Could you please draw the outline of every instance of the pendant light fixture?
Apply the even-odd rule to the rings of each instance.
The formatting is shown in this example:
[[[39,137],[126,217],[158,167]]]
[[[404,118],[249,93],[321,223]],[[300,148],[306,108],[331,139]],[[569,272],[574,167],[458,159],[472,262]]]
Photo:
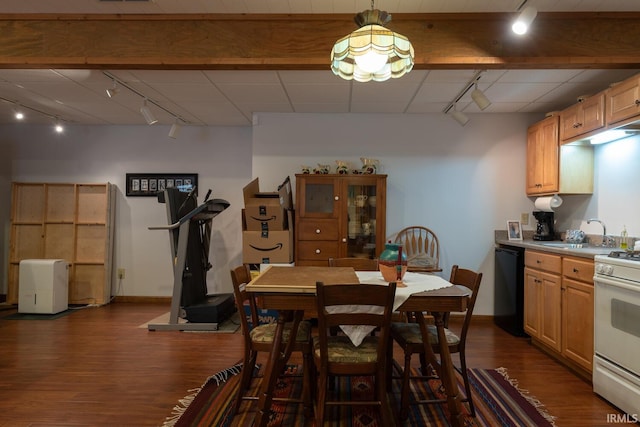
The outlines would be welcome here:
[[[354,19],[359,28],[350,34],[338,40],[333,47],[331,53],[331,68],[333,73],[346,80],[355,80],[360,82],[377,81],[385,81],[391,78],[399,78],[412,70],[414,63],[414,50],[408,38],[403,35],[393,32],[384,27],[391,19],[391,14],[373,8],[375,1],[371,0],[371,9],[357,14]]]

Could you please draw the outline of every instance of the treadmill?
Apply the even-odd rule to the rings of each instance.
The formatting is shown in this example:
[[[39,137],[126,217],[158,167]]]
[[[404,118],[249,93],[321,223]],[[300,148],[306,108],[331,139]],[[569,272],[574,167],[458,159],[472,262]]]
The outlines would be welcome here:
[[[207,295],[206,274],[212,267],[209,261],[209,254],[212,220],[231,205],[224,199],[209,199],[211,189],[207,194],[203,203],[198,205],[195,186],[188,193],[176,188],[168,188],[158,194],[158,202],[166,205],[168,225],[164,226],[149,227],[150,230],[169,230],[170,238],[174,281],[169,322],[165,324],[148,324],[149,331],[159,330],[206,331],[218,330],[218,326],[236,311],[233,294]],[[187,322],[179,322],[184,318]]]

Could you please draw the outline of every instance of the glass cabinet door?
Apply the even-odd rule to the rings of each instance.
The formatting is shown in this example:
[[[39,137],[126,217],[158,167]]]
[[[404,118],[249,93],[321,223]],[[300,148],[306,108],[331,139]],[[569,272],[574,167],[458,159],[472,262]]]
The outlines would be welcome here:
[[[347,216],[347,257],[376,258],[377,251],[376,244],[377,206],[377,198],[375,180],[370,184],[366,183],[348,182],[346,186]]]
[[[305,176],[303,198],[300,205],[302,217],[328,218],[337,218],[338,214],[338,209],[339,195],[337,185],[335,180],[323,177]]]

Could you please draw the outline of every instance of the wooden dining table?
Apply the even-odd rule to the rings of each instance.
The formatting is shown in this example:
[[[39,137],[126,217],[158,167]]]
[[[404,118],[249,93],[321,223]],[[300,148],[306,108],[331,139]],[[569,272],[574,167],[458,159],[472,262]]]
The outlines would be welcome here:
[[[291,353],[292,342],[283,343],[283,331],[286,320],[291,318],[292,312],[299,316],[303,313],[306,318],[316,317],[317,310],[315,294],[316,282],[320,281],[326,284],[342,284],[361,283],[353,267],[327,267],[295,266],[289,267],[271,266],[247,285],[246,290],[258,298],[260,307],[279,311],[273,345],[266,366],[258,401],[258,412],[253,425],[260,427],[266,426],[277,379]],[[451,425],[455,427],[463,426],[463,416],[461,408],[461,397],[456,382],[455,373],[446,340],[444,324],[444,316],[451,312],[460,312],[466,310],[470,292],[453,285],[438,276],[433,276],[428,280],[443,281],[441,289],[412,293],[397,309],[401,311],[420,313],[427,311],[433,316],[440,344],[440,369],[441,379],[446,391]],[[433,363],[437,361],[428,339],[428,330],[425,319],[421,314],[416,317],[421,324],[426,357]],[[296,332],[292,331],[288,337],[296,337]]]

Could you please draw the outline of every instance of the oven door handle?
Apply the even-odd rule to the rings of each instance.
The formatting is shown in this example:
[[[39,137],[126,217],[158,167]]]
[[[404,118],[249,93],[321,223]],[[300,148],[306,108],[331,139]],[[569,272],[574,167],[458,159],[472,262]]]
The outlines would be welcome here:
[[[594,286],[603,285],[608,285],[608,286],[620,288],[636,292],[638,291],[638,285],[636,284],[632,285],[627,283],[632,283],[619,278],[615,279],[612,279],[608,277],[598,276],[594,276]]]

